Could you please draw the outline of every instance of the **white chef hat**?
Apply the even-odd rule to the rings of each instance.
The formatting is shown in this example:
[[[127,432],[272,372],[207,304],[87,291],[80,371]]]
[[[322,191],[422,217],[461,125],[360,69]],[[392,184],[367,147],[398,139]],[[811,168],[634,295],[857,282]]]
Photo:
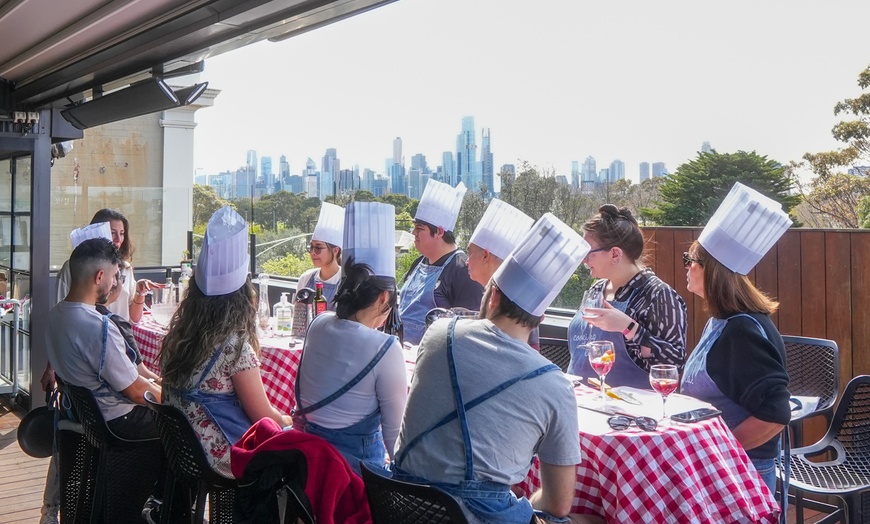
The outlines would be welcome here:
[[[453,231],[455,227],[464,196],[467,190],[461,181],[455,188],[447,184],[433,180],[429,180],[426,186],[416,211],[415,220],[422,221],[441,228],[445,231]]]
[[[710,255],[735,273],[746,275],[761,259],[792,224],[789,215],[783,211],[779,203],[738,182],[734,185],[700,235],[699,242]]]
[[[99,222],[82,227],[74,230],[70,233],[70,237],[73,249],[74,249],[84,241],[95,238],[104,238],[110,241],[113,241],[111,229],[109,222]]]
[[[229,294],[241,288],[246,281],[249,269],[248,240],[248,226],[244,219],[230,206],[224,206],[213,214],[208,223],[202,247],[195,270],[195,281],[200,290],[207,296],[215,296]]]
[[[536,316],[542,315],[589,252],[590,246],[578,233],[550,213],[545,213],[520,240],[517,246],[508,256],[494,274],[493,279],[503,294],[529,314]]]
[[[317,240],[337,246],[342,247],[343,236],[345,217],[345,209],[339,206],[325,202],[323,202],[321,206],[320,212],[317,224],[312,235],[312,240]]]
[[[389,204],[374,202],[352,202],[345,211],[344,234],[343,244],[345,261],[354,258],[354,263],[363,263],[371,266],[376,276],[395,278],[395,207]]]
[[[493,199],[473,233],[469,242],[483,249],[489,250],[495,256],[503,260],[509,255],[532,225],[534,221],[524,213],[510,205],[498,199]]]

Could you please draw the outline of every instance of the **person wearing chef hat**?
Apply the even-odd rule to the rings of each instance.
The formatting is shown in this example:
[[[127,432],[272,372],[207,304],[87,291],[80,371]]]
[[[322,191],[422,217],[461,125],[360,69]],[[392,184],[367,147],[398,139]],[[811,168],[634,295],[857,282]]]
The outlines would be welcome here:
[[[488,283],[498,268],[535,222],[523,212],[498,199],[493,199],[490,203],[472,235],[467,248],[467,266],[470,277],[484,287]],[[530,334],[529,345],[538,352],[540,348],[539,337],[539,331],[536,327]]]
[[[258,353],[256,292],[249,278],[248,224],[232,207],[224,206],[213,214],[208,223],[202,247],[185,299],[179,305],[170,322],[169,330],[163,339],[160,360],[165,402],[178,408],[184,413],[199,438],[209,464],[220,475],[233,479],[229,448],[241,438],[254,421],[267,417],[284,426],[292,425],[292,420],[273,407],[266,395],[260,372]]]
[[[297,281],[297,292],[304,288],[314,289],[317,282],[323,283],[323,294],[327,302],[327,309],[334,311],[335,307],[333,299],[337,288],[342,276],[341,269],[342,240],[345,216],[345,209],[333,204],[322,202],[319,217],[308,247],[308,252],[315,267],[303,273]]]
[[[418,206],[414,221],[415,248],[422,254],[412,264],[401,290],[399,306],[399,315],[402,325],[403,341],[418,345],[426,329],[426,314],[435,307],[446,308],[461,307],[471,310],[479,309],[484,287],[469,277],[466,264],[467,255],[457,248],[454,230],[466,189],[462,183],[455,187],[431,179],[427,184]]]
[[[374,202],[354,202],[347,207],[344,228],[344,276],[335,297],[336,311],[318,315],[309,327],[294,388],[297,409],[293,412],[294,428],[324,438],[341,452],[353,470],[360,474],[360,461],[383,471],[385,454],[392,456],[407,397],[407,380],[403,352],[397,337],[379,331],[395,305],[397,291],[395,281],[395,208],[391,205]]]
[[[770,318],[779,305],[757,288],[746,276],[793,223],[777,202],[737,182],[687,253],[682,256],[687,273],[688,290],[703,298],[710,317],[696,347],[687,361],[681,385],[682,393],[707,401],[723,412],[723,419],[745,450],[772,493],[775,489],[776,477],[774,461],[779,452],[780,432],[790,420],[788,381],[783,340]]]
[[[525,344],[531,330],[540,324],[544,312],[591,249],[581,236],[548,212],[528,231],[488,283],[480,319],[441,319],[432,324],[422,339],[392,469],[395,479],[432,484],[456,497],[470,522],[497,522],[507,524],[527,524],[531,522],[602,522],[594,517],[569,514],[575,494],[576,466],[581,460],[576,402],[572,385],[556,366]],[[509,487],[523,480],[535,453],[539,458],[542,478],[549,479],[531,499],[517,499]],[[473,412],[457,411],[456,406],[474,401]]]

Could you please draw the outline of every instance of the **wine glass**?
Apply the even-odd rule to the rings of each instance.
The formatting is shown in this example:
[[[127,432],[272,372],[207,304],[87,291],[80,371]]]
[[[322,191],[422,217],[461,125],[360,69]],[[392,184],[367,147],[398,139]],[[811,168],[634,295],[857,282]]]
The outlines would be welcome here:
[[[603,305],[603,295],[601,291],[594,288],[590,288],[584,293],[581,305],[581,312],[584,317],[595,318],[599,315],[586,311],[590,308],[601,308]]]
[[[178,305],[176,298],[173,293],[173,289],[168,287],[160,286],[151,289],[152,299],[150,310],[153,319],[164,327],[168,327],[174,313]]]
[[[673,365],[657,364],[652,366],[651,365],[649,377],[650,383],[653,389],[662,395],[663,402],[662,419],[666,418],[666,403],[667,397],[677,389],[679,382],[679,375],[677,367]]]
[[[605,377],[614,365],[615,359],[615,355],[613,343],[609,341],[600,340],[598,341],[592,341],[587,344],[589,362],[594,371],[599,375],[601,399],[602,403],[606,403],[605,384]]]

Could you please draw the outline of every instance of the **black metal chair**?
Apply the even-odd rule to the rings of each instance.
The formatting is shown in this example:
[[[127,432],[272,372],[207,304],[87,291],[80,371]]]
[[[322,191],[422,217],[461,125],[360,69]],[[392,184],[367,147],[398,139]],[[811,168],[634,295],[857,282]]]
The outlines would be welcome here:
[[[561,368],[562,372],[567,372],[570,363],[571,357],[570,351],[568,347],[568,341],[563,339],[543,338],[540,338],[540,354]]]
[[[146,405],[158,414],[157,423],[168,467],[161,511],[161,524],[168,524],[173,504],[179,503],[173,500],[177,482],[188,488],[189,499],[181,502],[189,507],[195,502],[196,506],[191,518],[192,523],[202,523],[204,518],[206,498],[209,502],[209,522],[213,524],[232,523],[234,506],[238,484],[235,479],[229,479],[218,474],[209,465],[199,438],[195,433],[185,415],[175,407],[158,403],[149,391],[145,393]]]
[[[458,502],[446,492],[431,486],[404,482],[384,477],[370,469],[365,463],[361,462],[361,471],[374,524],[438,524],[443,523],[466,524],[467,522]]]
[[[792,419],[790,428],[796,446],[802,445],[802,434],[800,421],[814,416],[824,416],[827,423],[830,423],[839,392],[839,364],[837,343],[831,340],[792,336],[782,336],[786,348],[787,371],[790,377],[789,390],[793,396],[810,397],[818,397],[818,405],[813,411]]]
[[[73,414],[82,426],[84,438],[93,449],[83,451],[81,457],[77,456],[75,468],[81,467],[81,473],[86,472],[93,461],[97,462],[96,474],[92,481],[86,474],[77,489],[75,521],[96,523],[109,522],[121,522],[130,523],[143,522],[141,514],[144,503],[153,492],[155,483],[162,469],[162,452],[158,440],[135,441],[122,438],[114,434],[106,424],[95,398],[89,389],[69,384],[58,377],[58,387],[71,404]],[[91,501],[89,515],[86,514],[89,498]],[[63,489],[68,492],[72,488],[68,486]],[[64,522],[70,521],[64,517]]]
[[[806,447],[793,449],[789,458],[791,471],[790,484],[796,491],[796,498],[802,497],[802,492],[835,496],[844,501],[845,509],[838,509],[817,523],[846,522],[850,524],[870,523],[870,374],[856,377],[850,381],[834,414],[832,422],[825,436],[817,443]],[[822,456],[831,452],[833,459],[821,462],[811,462],[810,458]]]

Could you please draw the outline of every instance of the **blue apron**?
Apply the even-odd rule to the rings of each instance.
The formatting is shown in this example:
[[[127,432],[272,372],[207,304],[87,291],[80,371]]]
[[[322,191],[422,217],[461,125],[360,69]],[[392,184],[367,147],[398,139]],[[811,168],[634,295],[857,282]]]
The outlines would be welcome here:
[[[629,386],[644,389],[650,389],[649,375],[646,371],[638,366],[628,352],[625,342],[625,336],[620,332],[607,332],[591,325],[582,318],[582,313],[578,310],[568,326],[568,340],[571,357],[568,373],[584,377],[599,377],[592,368],[588,358],[588,348],[584,345],[593,340],[601,340],[613,342],[615,361],[605,380],[608,385],[615,386]],[[623,301],[612,301],[610,305],[624,313],[636,290],[633,290],[629,296]]]
[[[518,382],[534,378],[548,372],[560,370],[556,365],[549,364],[506,381],[469,402],[464,403],[456,369],[453,347],[455,327],[458,318],[453,318],[448,333],[447,357],[454,400],[455,410],[412,439],[395,458],[393,466],[393,478],[399,480],[433,485],[462,500],[464,504],[474,515],[485,523],[500,524],[527,524],[531,521],[534,510],[527,498],[518,499],[507,485],[491,481],[474,479],[473,450],[466,413],[470,410]],[[407,454],[412,449],[426,436],[434,430],[458,418],[464,445],[465,479],[458,484],[435,483],[407,473],[401,469],[401,463]]]
[[[197,404],[202,408],[207,418],[219,428],[231,445],[237,443],[252,425],[251,421],[245,412],[235,392],[216,393],[212,392],[204,392],[200,388],[205,378],[216,363],[223,350],[222,348],[215,351],[196,383],[191,389],[181,389],[173,388],[169,389],[172,395]]]
[[[102,384],[92,392],[95,397],[110,398],[114,398],[124,403],[130,403],[130,400],[123,394],[115,390],[101,377],[104,369],[107,349],[107,345],[109,324],[109,317],[103,314],[102,319],[103,324],[101,344],[101,349],[100,366],[98,372],[98,379]],[[126,351],[126,344],[125,346],[125,354],[135,366],[135,353],[131,353],[130,351]]]
[[[318,268],[316,271],[312,272],[309,278],[304,282],[300,282],[301,287],[308,287],[315,290],[315,283],[318,281],[322,282],[323,286],[323,295],[327,302],[327,310],[332,311],[336,311],[336,305],[333,300],[339,283],[329,283],[316,278],[320,271]]]
[[[415,345],[419,344],[426,329],[425,319],[428,312],[437,306],[435,300],[434,291],[439,278],[444,269],[461,250],[456,250],[448,257],[442,265],[436,266],[422,262],[417,265],[402,287],[398,309],[402,325],[403,341]]]
[[[391,336],[383,343],[378,352],[364,368],[350,381],[332,394],[313,404],[301,409],[300,386],[300,377],[304,361],[300,361],[300,368],[297,372],[294,390],[296,406],[292,413],[295,428],[307,433],[322,437],[335,447],[345,458],[353,470],[360,476],[360,460],[377,469],[383,469],[386,455],[386,450],[381,429],[381,414],[379,408],[357,423],[344,428],[327,428],[308,421],[305,416],[310,413],[328,405],[342,396],[356,385],[376,366],[396,340],[396,336]]]

